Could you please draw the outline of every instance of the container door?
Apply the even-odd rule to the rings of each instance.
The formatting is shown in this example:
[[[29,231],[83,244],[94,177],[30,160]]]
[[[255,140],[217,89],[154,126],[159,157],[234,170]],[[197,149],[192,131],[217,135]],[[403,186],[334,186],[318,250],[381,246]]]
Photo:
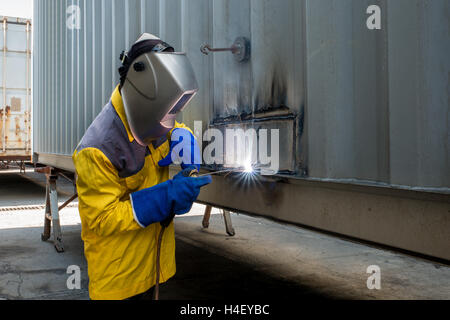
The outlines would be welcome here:
[[[1,105],[0,112],[0,155],[7,156],[12,160],[18,156],[27,156],[31,154],[30,147],[31,131],[30,116],[31,118],[30,105],[31,82],[30,77],[30,24],[24,21],[21,22],[9,23],[4,20],[1,24],[1,34],[0,41],[1,45],[0,72],[0,101]]]

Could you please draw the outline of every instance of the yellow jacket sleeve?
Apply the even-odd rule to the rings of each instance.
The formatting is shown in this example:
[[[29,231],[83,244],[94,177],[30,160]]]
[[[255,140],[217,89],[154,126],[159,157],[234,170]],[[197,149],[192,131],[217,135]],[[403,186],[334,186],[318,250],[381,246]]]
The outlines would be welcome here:
[[[87,148],[78,153],[73,156],[77,174],[77,187],[79,199],[79,210],[82,223],[99,236],[107,236],[128,231],[136,230],[141,228],[134,219],[131,203],[126,193],[126,189],[121,185],[119,177],[115,168],[107,158],[100,150],[93,148]]]

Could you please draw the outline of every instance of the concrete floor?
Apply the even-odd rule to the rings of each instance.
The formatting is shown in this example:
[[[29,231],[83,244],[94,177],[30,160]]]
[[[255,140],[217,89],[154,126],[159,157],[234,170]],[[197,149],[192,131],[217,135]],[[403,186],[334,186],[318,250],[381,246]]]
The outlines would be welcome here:
[[[177,275],[161,288],[161,299],[247,299],[398,299],[450,299],[450,267],[445,265],[332,237],[292,226],[279,224],[263,219],[242,215],[232,214],[236,237],[226,236],[223,220],[218,210],[214,210],[209,229],[201,229],[203,206],[196,204],[190,214],[176,219],[177,248]],[[57,254],[51,243],[45,243],[40,240],[44,218],[42,209],[36,209],[32,206],[42,205],[45,193],[43,176],[28,172],[25,176],[10,172],[0,172],[0,299],[88,299],[86,263],[84,257],[79,216],[76,207],[64,209],[61,213],[63,239],[66,251],[62,254]],[[68,276],[66,270],[69,265],[78,265],[81,270],[81,290],[68,290],[66,284]],[[369,265],[378,265],[381,270],[381,290],[368,290],[366,283],[370,275],[365,272]],[[74,189],[70,184],[60,179],[58,188],[63,202]],[[4,210],[15,206],[21,206],[20,210]]]

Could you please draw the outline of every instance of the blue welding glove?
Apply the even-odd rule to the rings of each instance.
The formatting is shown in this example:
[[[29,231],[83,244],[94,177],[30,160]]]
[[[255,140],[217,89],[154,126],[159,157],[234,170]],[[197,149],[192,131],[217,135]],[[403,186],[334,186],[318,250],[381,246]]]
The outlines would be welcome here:
[[[211,176],[199,177],[200,178],[190,177],[185,177],[196,167],[190,166],[175,176],[173,180],[169,180],[156,186],[133,193],[129,196],[132,204],[134,219],[140,226],[144,228],[154,223],[161,222],[167,219],[173,214],[180,215],[187,213],[191,210],[193,204],[197,198],[200,192],[200,188],[213,182]]]
[[[172,163],[181,164],[181,168],[185,169],[193,165],[199,170],[202,160],[201,153],[197,142],[194,136],[189,130],[182,128],[178,128],[172,131],[170,145],[170,149],[168,154],[165,158],[158,162],[159,167],[166,167],[172,164]]]

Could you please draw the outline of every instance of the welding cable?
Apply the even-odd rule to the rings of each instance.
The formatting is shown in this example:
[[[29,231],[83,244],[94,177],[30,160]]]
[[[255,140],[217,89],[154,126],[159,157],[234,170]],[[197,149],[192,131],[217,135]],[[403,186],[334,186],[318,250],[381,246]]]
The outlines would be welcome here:
[[[156,279],[154,291],[154,300],[159,300],[159,295],[160,273],[160,258],[162,243],[163,236],[165,231],[173,220],[175,216],[174,212],[169,218],[161,222],[161,229],[158,238],[157,246],[156,263]],[[182,175],[186,177],[191,177],[193,178],[198,177],[198,171],[196,167],[191,167],[183,170]]]
[[[159,291],[160,271],[160,257],[162,242],[163,236],[166,229],[166,226],[162,226],[158,238],[157,246],[156,263],[156,281],[154,291],[154,300],[159,300]]]

